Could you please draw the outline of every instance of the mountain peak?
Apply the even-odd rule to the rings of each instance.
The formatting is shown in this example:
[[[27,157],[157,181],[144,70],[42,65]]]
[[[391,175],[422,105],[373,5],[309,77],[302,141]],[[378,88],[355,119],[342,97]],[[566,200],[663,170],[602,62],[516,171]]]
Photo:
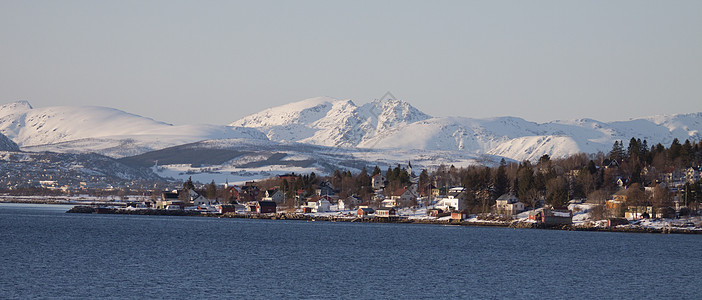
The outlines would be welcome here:
[[[263,130],[269,139],[276,141],[292,141],[329,146],[354,146],[386,130],[400,127],[415,122],[431,118],[406,102],[395,98],[385,96],[358,107],[352,100],[339,100],[329,97],[320,97],[312,98],[266,109],[258,113],[247,116],[229,125],[256,128]]]
[[[335,105],[342,104],[346,104],[348,102],[329,97],[316,97],[269,108],[257,113],[245,117],[229,124],[230,126],[247,127],[258,127],[283,126],[293,124],[307,124],[312,123],[325,116]],[[354,103],[350,102],[351,106]]]
[[[19,112],[22,112],[33,109],[33,108],[29,102],[25,100],[21,100],[9,103],[0,106],[0,116],[3,116]]]

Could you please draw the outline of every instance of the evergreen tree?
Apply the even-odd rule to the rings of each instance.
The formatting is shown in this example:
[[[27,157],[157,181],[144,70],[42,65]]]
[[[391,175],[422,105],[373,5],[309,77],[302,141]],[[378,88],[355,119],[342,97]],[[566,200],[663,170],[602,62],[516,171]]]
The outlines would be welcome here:
[[[650,151],[649,150],[648,144],[646,140],[642,140],[644,141],[641,143],[640,156],[641,154],[642,163],[647,165],[651,163],[652,161],[652,156]]]
[[[535,188],[535,181],[533,169],[528,161],[524,161],[519,167],[517,173],[517,178],[518,180],[516,193],[518,198],[526,197],[529,193],[529,191]]]
[[[639,164],[635,164],[630,177],[630,182],[633,183],[642,183],[643,181],[641,177],[641,172],[642,170],[640,165]]]
[[[640,151],[640,140],[637,141],[633,136],[629,142],[629,145],[627,149],[627,156],[633,160],[637,160],[639,159]]]
[[[394,177],[392,168],[389,166],[387,171],[386,172],[385,176],[387,181],[390,182],[394,181]]]
[[[557,178],[552,178],[546,183],[547,197],[546,201],[551,205],[555,207],[562,207],[566,205],[568,200],[568,186],[566,180],[562,176]]]
[[[671,161],[673,161],[680,157],[681,152],[682,150],[682,146],[677,138],[675,138],[672,143],[669,149],[668,150],[668,156]]]
[[[404,173],[406,173],[401,170],[404,170],[400,167],[399,163],[393,170],[392,175],[393,173],[393,181],[396,180],[400,180],[401,172]]]
[[[407,186],[410,182],[410,177],[409,173],[406,168],[401,168],[398,177],[400,182],[402,186]]]
[[[689,166],[691,161],[693,160],[693,149],[692,145],[689,140],[686,139],[685,143],[681,146],[680,154],[682,166],[685,167]]]
[[[206,198],[211,199],[216,199],[217,193],[217,187],[214,180],[213,179],[211,183],[207,185],[206,190]]]
[[[595,174],[597,172],[597,168],[594,162],[594,161],[591,160],[588,162],[587,169],[590,175],[591,174]]]
[[[422,195],[427,195],[430,191],[429,192],[430,184],[430,180],[428,172],[426,169],[423,169],[419,176],[418,186],[420,190]]]
[[[194,190],[195,188],[195,187],[191,178],[190,176],[189,178],[183,185],[183,189],[186,190]]]
[[[331,179],[331,184],[336,188],[340,187],[342,182],[342,176],[341,172],[338,169],[334,171],[334,172]]]
[[[624,157],[623,143],[618,142],[620,141],[615,141],[615,142],[612,149],[609,154],[609,158],[612,159],[617,160],[617,162],[621,163],[621,162]]]
[[[506,171],[506,163],[504,158],[502,158],[499,166],[497,169],[494,179],[494,198],[501,196],[503,194],[507,193],[508,189],[509,181]]]
[[[366,187],[371,185],[371,178],[367,173],[367,171],[365,167],[363,167],[361,171],[357,177],[357,183],[359,187]]]
[[[380,168],[376,165],[371,176],[376,176],[374,175],[380,174],[382,173]]]

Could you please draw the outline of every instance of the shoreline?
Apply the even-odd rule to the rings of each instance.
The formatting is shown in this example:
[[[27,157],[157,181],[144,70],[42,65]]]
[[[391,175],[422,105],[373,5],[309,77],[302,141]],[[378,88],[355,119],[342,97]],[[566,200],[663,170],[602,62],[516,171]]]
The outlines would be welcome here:
[[[450,220],[410,219],[402,216],[388,217],[375,217],[323,216],[313,216],[296,213],[269,213],[265,214],[253,213],[242,214],[233,212],[228,212],[224,214],[209,212],[178,210],[146,209],[102,208],[86,205],[76,205],[65,213],[87,213],[110,214],[143,215],[178,216],[258,219],[332,222],[367,223],[384,223],[415,224],[484,227],[500,227],[518,229],[541,229],[575,231],[620,232],[629,233],[702,234],[702,230],[698,230],[675,227],[663,228],[655,228],[632,225],[623,225],[611,227],[599,227],[567,225],[546,226],[540,223],[512,221],[501,221],[482,222]]]
[[[7,203],[30,204],[38,204],[61,205],[71,205],[75,206],[86,205],[86,206],[93,205],[116,206],[124,206],[128,205],[124,202],[110,201],[88,200],[81,201],[69,200],[65,198],[61,197],[39,199],[35,199],[30,196],[19,196],[17,197],[12,197],[11,199],[0,197],[0,203]]]

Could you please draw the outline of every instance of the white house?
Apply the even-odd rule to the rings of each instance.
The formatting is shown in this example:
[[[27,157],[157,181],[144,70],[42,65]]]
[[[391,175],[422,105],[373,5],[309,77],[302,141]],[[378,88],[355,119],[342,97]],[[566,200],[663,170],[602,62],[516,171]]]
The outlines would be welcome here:
[[[273,201],[277,203],[281,203],[285,200],[285,196],[283,192],[279,190],[275,189],[270,189],[265,192],[265,196],[262,199],[262,201]]]
[[[520,202],[516,196],[512,194],[504,194],[496,200],[495,210],[497,213],[513,215],[518,213],[524,211],[525,207],[524,203]]]
[[[345,199],[339,199],[338,202],[338,209],[341,210],[347,210],[355,208],[360,202],[361,201],[357,198],[353,196],[350,196]]]
[[[191,190],[189,190],[190,201],[196,206],[205,205],[214,205],[219,203],[215,200],[209,199]]]
[[[219,203],[215,200],[212,200],[202,196],[199,196],[193,200],[193,204],[196,206],[205,205],[214,205]]]
[[[454,196],[447,196],[449,197],[439,199],[434,207],[437,208],[447,211],[460,211],[464,209],[462,202],[459,198],[455,198]]]
[[[324,198],[321,198],[315,201],[308,201],[307,206],[311,208],[312,212],[329,212],[331,204],[328,200]]]
[[[397,207],[398,205],[398,203],[396,199],[392,198],[390,198],[383,200],[381,203],[381,207],[388,208]]]
[[[411,189],[403,188],[396,191],[391,195],[390,199],[395,201],[395,206],[386,206],[389,207],[396,207],[401,205],[404,206],[411,206],[416,205],[417,195],[410,190]]]

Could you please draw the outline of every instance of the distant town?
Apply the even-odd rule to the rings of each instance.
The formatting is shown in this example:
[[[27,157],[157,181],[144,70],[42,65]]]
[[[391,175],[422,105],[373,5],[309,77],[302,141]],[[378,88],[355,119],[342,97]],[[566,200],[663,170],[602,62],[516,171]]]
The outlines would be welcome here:
[[[1,199],[8,202],[39,201],[49,195],[58,203],[91,203],[98,207],[110,206],[125,210],[152,210],[183,211],[244,216],[248,214],[287,214],[354,219],[379,218],[401,220],[491,223],[515,226],[579,226],[584,227],[635,226],[662,229],[675,227],[702,231],[700,204],[702,197],[700,182],[702,159],[702,143],[680,142],[676,139],[668,148],[660,144],[649,146],[645,140],[632,138],[627,144],[617,140],[609,153],[579,154],[563,159],[552,159],[546,154],[536,162],[507,163],[504,159],[497,167],[475,166],[460,168],[443,165],[432,171],[413,169],[411,162],[382,170],[378,167],[353,174],[348,171],[337,170],[330,176],[291,173],[242,184],[193,183],[191,179],[177,186],[157,186],[148,190],[133,183],[119,188],[99,185],[101,177],[80,178],[51,177],[39,179],[39,187],[6,188]],[[10,177],[23,175],[8,173]]]

